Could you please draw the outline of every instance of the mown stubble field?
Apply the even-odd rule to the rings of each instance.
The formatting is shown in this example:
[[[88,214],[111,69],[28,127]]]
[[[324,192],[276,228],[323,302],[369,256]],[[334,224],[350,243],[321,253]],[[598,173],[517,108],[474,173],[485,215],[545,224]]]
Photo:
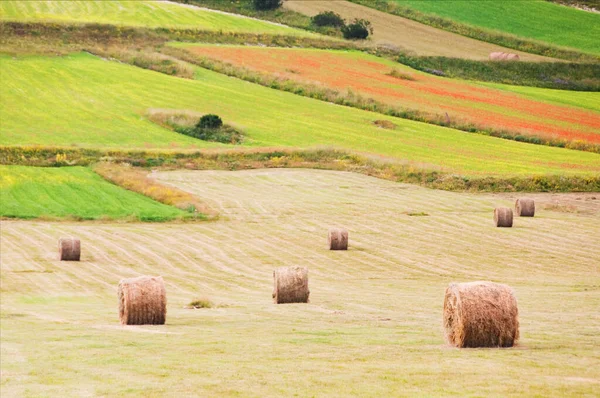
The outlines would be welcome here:
[[[514,229],[493,228],[492,211],[496,205],[512,206],[515,195],[450,193],[385,181],[356,174],[326,171],[268,169],[247,171],[185,171],[156,173],[159,180],[193,192],[222,213],[215,222],[150,224],[134,223],[2,221],[1,311],[2,395],[6,396],[398,396],[407,395],[430,396],[595,396],[600,386],[600,244],[600,194],[535,195],[538,210],[534,219],[516,218]],[[511,349],[453,349],[444,344],[442,326],[443,293],[449,281],[489,280],[513,286],[520,306],[521,344]],[[116,291],[119,279],[142,274],[164,276],[167,287],[168,307],[166,326],[121,327],[118,322]],[[309,266],[311,304],[273,305],[271,299],[273,268],[291,265]],[[82,238],[82,262],[72,263],[56,261],[57,238],[72,235]],[[340,225],[350,230],[350,251],[326,251],[327,228]],[[214,308],[190,310],[183,307],[197,298],[210,298]]]

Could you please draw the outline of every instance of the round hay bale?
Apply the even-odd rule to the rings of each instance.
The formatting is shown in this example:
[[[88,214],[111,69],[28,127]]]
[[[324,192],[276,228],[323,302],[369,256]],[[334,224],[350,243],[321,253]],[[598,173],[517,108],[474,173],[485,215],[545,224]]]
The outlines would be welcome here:
[[[516,61],[520,60],[520,58],[518,54],[509,53],[501,52],[491,52],[489,56],[489,60],[494,61]]]
[[[535,203],[533,199],[524,198],[516,199],[515,207],[517,215],[523,217],[534,217],[535,213]]]
[[[446,290],[444,302],[444,310],[443,319],[446,339],[449,344],[460,348],[469,347],[512,347],[519,338],[519,325],[517,301],[511,288],[508,285],[479,281],[467,283],[451,283]]]
[[[79,239],[69,238],[60,238],[58,245],[59,253],[59,257],[61,261],[80,261],[80,257],[81,247]]]
[[[285,267],[276,269],[273,273],[274,281],[273,299],[275,304],[292,303],[308,303],[310,292],[308,286],[308,269],[305,267]]]
[[[121,324],[126,325],[141,325],[148,324],[161,325],[165,323],[166,317],[166,292],[164,282],[162,277],[141,276],[136,278],[122,279],[119,283],[118,287],[119,315]]]
[[[494,211],[494,222],[497,227],[512,227],[513,223],[513,214],[512,209],[508,208],[496,208]]]
[[[348,250],[348,231],[344,229],[335,228],[329,230],[328,237],[328,245],[331,250]]]

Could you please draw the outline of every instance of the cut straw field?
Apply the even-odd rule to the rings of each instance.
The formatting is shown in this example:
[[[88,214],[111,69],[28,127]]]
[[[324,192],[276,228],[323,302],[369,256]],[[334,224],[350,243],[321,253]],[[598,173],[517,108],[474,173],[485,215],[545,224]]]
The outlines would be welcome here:
[[[46,57],[0,58],[3,73],[12,77],[3,82],[1,110],[3,119],[0,129],[0,145],[41,145],[131,149],[168,148],[175,150],[226,146],[194,139],[165,129],[149,121],[146,116],[150,109],[160,109],[218,114],[227,123],[246,133],[245,146],[306,148],[328,146],[386,156],[417,168],[427,168],[469,176],[528,176],[545,174],[595,176],[600,170],[600,155],[508,141],[391,117],[327,103],[263,87],[202,69],[196,70],[196,80],[182,79],[105,60],[86,54],[77,54],[66,57]],[[395,130],[379,128],[373,123],[378,120],[390,121],[396,125]]]
[[[600,35],[600,15],[539,0],[523,1],[447,0],[439,1],[404,0],[391,0],[400,6],[412,8],[419,11],[481,28],[507,33],[520,37],[538,40],[556,45],[574,48],[589,53],[600,54],[600,44],[597,39]]]
[[[600,110],[592,111],[584,104],[599,102],[600,94],[595,92],[554,94],[552,90],[533,88],[523,90],[521,95],[506,92],[514,89],[501,85],[494,85],[501,90],[470,82],[439,77],[417,71],[397,63],[360,52],[335,51],[307,49],[267,48],[243,46],[216,46],[177,43],[173,46],[183,47],[197,56],[215,59],[234,65],[281,78],[332,89],[345,93],[350,92],[382,102],[392,107],[415,110],[436,115],[451,122],[486,129],[504,130],[551,140],[583,141],[600,145]],[[544,102],[537,101],[536,97],[543,98]],[[584,107],[573,106],[580,102]]]
[[[534,62],[545,61],[552,61],[553,59],[537,55],[516,51],[500,46],[469,38],[429,26],[398,16],[346,1],[335,1],[313,0],[309,1],[295,0],[289,0],[284,3],[284,7],[300,13],[312,16],[324,11],[334,11],[347,20],[352,20],[356,18],[363,18],[370,21],[374,29],[372,40],[374,44],[383,45],[392,45],[401,49],[423,56],[440,56],[480,60],[487,60],[491,52],[510,52],[519,54],[522,60]]]
[[[86,1],[82,0],[60,1],[19,1],[9,0],[0,2],[0,20],[7,21],[33,22],[96,23],[129,26],[164,27],[231,32],[258,33],[308,36],[317,37],[317,35],[301,30],[269,22],[167,1],[128,1],[116,0],[106,1],[98,0]]]
[[[183,216],[185,212],[170,206],[164,205],[142,195],[121,188],[106,181],[89,169],[81,167],[45,168],[0,165],[0,217],[33,218],[114,219],[123,219],[151,221],[165,221]]]
[[[598,229],[600,222],[600,198],[592,195],[536,195],[536,218],[517,218],[512,229],[493,228],[492,211],[496,205],[512,206],[515,196],[462,194],[429,190],[348,173],[299,170],[258,170],[234,172],[158,172],[158,179],[196,193],[223,213],[219,221],[201,224],[131,224],[13,221],[2,221],[0,268],[2,284],[1,318],[2,394],[8,396],[332,396],[533,396],[595,396],[600,379],[600,314],[600,283]],[[509,349],[451,349],[444,342],[442,324],[443,293],[449,283],[477,280],[505,283],[514,288],[518,302],[521,338],[517,347]],[[167,317],[165,326],[119,326],[117,288],[120,278],[163,275],[167,297]],[[309,267],[310,304],[272,304],[273,269],[293,265]],[[76,264],[57,261],[56,242],[65,235],[81,238],[82,261]],[[327,251],[327,230],[335,225],[349,229],[349,251]],[[185,309],[194,300],[213,303],[212,308]]]

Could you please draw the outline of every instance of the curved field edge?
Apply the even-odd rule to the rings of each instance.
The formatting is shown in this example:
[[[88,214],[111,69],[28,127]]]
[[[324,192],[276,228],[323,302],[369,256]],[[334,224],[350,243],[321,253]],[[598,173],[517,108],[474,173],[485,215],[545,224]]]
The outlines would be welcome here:
[[[71,167],[37,167],[13,165],[0,165],[0,193],[2,200],[0,207],[0,217],[6,218],[100,220],[163,221],[190,218],[194,215],[181,210],[155,201],[148,197],[122,188],[106,181],[88,168],[79,166]]]
[[[105,1],[11,1],[5,0],[0,3],[0,21],[29,22],[72,23],[109,23],[113,25],[176,28],[184,29],[189,28],[216,31],[251,33],[279,34],[314,37],[319,35],[282,25],[238,15],[228,14],[166,1],[121,1],[117,0]]]
[[[600,117],[591,112],[589,106],[578,107],[576,99],[586,104],[600,97],[597,93],[564,92],[564,101],[553,101],[554,107],[549,107],[548,98],[559,97],[550,90],[536,88],[524,93],[509,94],[511,85],[483,85],[472,82],[431,76],[388,60],[359,52],[309,49],[266,48],[258,47],[185,43],[170,42],[161,52],[204,68],[265,86],[316,99],[411,120],[508,139],[600,153],[600,137],[597,130],[600,126]],[[535,94],[547,99],[541,103]],[[596,127],[591,120],[596,118]]]
[[[595,52],[569,47],[563,47],[555,44],[509,34],[459,22],[450,18],[429,13],[425,13],[413,8],[388,0],[348,0],[354,3],[413,20],[428,25],[475,39],[530,53],[569,60],[577,62],[600,62],[600,50]],[[582,11],[573,10],[577,13]]]
[[[182,79],[114,62],[105,61],[87,54],[78,54],[67,57],[29,57],[14,59],[0,58],[3,70],[13,76],[2,86],[3,102],[2,145],[42,144],[66,147],[76,142],[79,147],[181,150],[208,147],[227,147],[194,139],[166,130],[145,119],[143,115],[150,108],[178,110],[185,109],[202,113],[217,113],[229,124],[244,132],[247,138],[243,146],[266,147],[311,148],[325,146],[386,156],[421,169],[429,169],[471,177],[493,176],[497,177],[543,175],[593,175],[600,170],[597,154],[514,142],[406,120],[327,103],[263,87],[199,68],[195,80]],[[396,130],[380,129],[372,123],[377,120],[387,120],[399,126]],[[74,91],[78,93],[77,99],[71,95]],[[30,120],[38,120],[33,127]]]
[[[583,175],[546,174],[531,176],[499,177],[485,176],[479,177],[451,174],[403,163],[393,159],[332,149],[295,150],[282,148],[272,149],[249,149],[233,151],[174,152],[148,151],[107,151],[91,149],[58,148],[44,147],[12,147],[0,146],[0,164],[45,167],[55,167],[79,165],[87,166],[106,161],[119,165],[166,170],[178,169],[201,170],[237,170],[271,168],[298,168],[321,169],[353,172],[392,181],[416,184],[430,188],[454,191],[490,192],[600,192],[600,172]],[[209,209],[204,212],[210,216],[213,212]]]

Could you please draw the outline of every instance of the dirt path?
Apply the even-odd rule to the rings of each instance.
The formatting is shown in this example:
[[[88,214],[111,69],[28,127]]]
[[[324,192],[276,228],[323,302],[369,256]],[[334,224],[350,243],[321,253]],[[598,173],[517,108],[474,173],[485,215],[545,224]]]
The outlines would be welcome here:
[[[339,14],[345,19],[363,18],[370,21],[374,29],[373,42],[378,45],[389,44],[414,53],[425,56],[441,56],[480,60],[487,60],[491,52],[504,52],[517,53],[523,61],[539,62],[558,61],[555,59],[521,52],[456,34],[422,24],[411,20],[346,1],[302,0],[287,0],[283,5],[288,9],[311,16],[323,11],[333,11]]]

